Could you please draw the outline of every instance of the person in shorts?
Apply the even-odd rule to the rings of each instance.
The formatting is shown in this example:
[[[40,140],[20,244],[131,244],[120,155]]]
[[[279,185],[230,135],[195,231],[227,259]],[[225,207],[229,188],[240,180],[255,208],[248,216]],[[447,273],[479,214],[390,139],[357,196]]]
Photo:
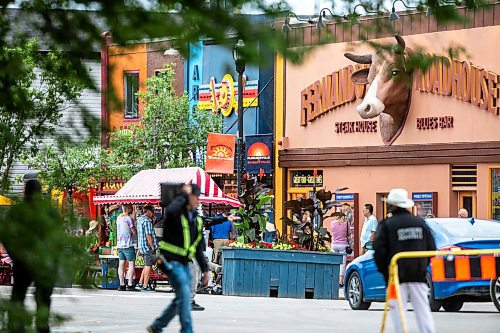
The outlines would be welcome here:
[[[136,253],[133,244],[132,235],[137,233],[136,229],[133,222],[131,214],[133,213],[133,209],[131,205],[123,205],[122,209],[123,213],[117,218],[117,245],[119,261],[118,273],[120,284],[119,291],[134,291],[133,281],[134,277]],[[125,262],[128,262],[127,278],[128,282],[127,287],[125,284]]]
[[[137,220],[138,242],[139,250],[144,258],[144,267],[138,285],[136,286],[136,290],[147,291],[152,291],[148,285],[152,267],[155,263],[156,251],[158,248],[158,243],[153,226],[154,210],[153,206],[148,205],[144,207],[144,214]]]

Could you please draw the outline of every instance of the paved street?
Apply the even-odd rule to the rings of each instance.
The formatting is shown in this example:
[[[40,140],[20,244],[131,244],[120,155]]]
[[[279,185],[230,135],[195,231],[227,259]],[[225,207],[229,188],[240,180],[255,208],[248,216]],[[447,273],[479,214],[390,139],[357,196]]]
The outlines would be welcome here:
[[[377,332],[381,324],[383,304],[376,304],[368,311],[352,311],[345,300],[331,301],[261,298],[252,298],[198,295],[196,300],[208,309],[202,312],[194,312],[195,331],[200,333],[271,332]],[[62,327],[54,328],[53,332],[87,332],[132,333],[145,332],[144,328],[153,317],[157,315],[173,296],[173,294],[156,292],[152,293],[128,292],[69,289],[60,289],[53,297],[53,309],[61,314],[71,315],[72,319]],[[442,312],[434,314],[438,332],[469,332],[473,329],[475,333],[497,333],[500,326],[500,313],[496,312],[492,303],[468,303],[460,313],[448,313]],[[177,318],[165,332],[178,332],[180,327]],[[409,317],[410,332],[418,332],[412,312]],[[9,287],[0,287],[1,298],[7,297],[10,292]],[[392,324],[386,332],[392,332]],[[30,305],[33,301],[33,297],[29,297]]]

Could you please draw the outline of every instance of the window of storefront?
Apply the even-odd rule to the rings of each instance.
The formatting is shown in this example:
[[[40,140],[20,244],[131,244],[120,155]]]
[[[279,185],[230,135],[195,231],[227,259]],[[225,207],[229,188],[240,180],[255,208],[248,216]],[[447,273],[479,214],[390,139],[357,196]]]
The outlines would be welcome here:
[[[496,220],[500,220],[500,167],[496,168],[490,168],[491,182],[491,218]]]
[[[139,117],[139,99],[137,95],[139,88],[139,72],[124,72],[124,117],[127,119],[133,119]]]

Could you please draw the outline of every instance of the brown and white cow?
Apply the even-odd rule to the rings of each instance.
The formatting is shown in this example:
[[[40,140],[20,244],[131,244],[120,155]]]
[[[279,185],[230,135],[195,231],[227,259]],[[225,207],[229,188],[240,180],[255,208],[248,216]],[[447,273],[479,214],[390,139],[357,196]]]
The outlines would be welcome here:
[[[351,78],[355,84],[371,84],[361,104],[357,107],[357,111],[361,118],[366,119],[372,118],[380,116],[380,130],[383,141],[386,145],[391,145],[400,134],[404,126],[409,110],[411,102],[411,91],[413,79],[413,75],[412,71],[407,71],[405,63],[407,54],[405,47],[405,42],[401,36],[395,35],[397,42],[393,52],[384,52],[365,55],[357,55],[349,53],[344,54],[348,59],[361,64],[371,64],[370,68],[363,68],[352,73]]]

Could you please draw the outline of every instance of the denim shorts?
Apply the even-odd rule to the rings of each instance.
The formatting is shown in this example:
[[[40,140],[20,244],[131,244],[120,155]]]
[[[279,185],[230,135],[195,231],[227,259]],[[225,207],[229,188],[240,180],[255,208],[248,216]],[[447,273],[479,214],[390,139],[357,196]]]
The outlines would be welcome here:
[[[153,266],[156,262],[156,252],[154,251],[150,251],[144,254],[143,253],[144,261],[144,265],[147,266]]]
[[[119,260],[135,261],[136,257],[135,248],[132,246],[128,248],[119,248],[118,250],[118,254]]]

